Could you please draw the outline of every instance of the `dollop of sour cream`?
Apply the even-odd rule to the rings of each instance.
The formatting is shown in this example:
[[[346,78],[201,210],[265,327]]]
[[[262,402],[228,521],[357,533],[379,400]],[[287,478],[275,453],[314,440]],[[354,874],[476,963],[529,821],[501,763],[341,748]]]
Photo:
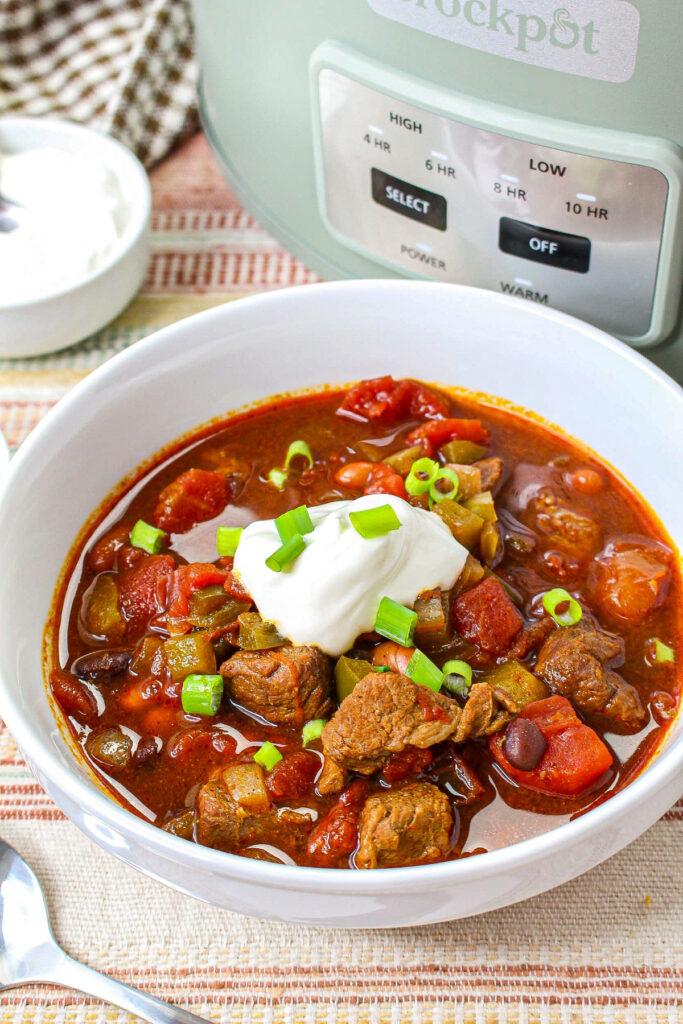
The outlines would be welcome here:
[[[32,300],[75,285],[101,267],[114,251],[125,228],[129,215],[129,207],[115,173],[102,162],[89,156],[48,147],[40,147],[16,153],[0,154],[0,194],[26,208],[26,215],[18,227],[8,232],[0,232],[0,305]]]
[[[305,536],[306,548],[290,566],[278,573],[267,567],[264,560],[282,545],[274,520],[258,520],[244,529],[235,555],[234,569],[264,619],[275,623],[280,633],[296,645],[313,645],[335,657],[349,649],[359,634],[373,630],[380,601],[384,596],[411,608],[420,592],[433,588],[450,589],[462,572],[468,552],[454,537],[440,518],[397,497],[378,493],[353,500],[339,501],[308,509],[315,529]],[[352,526],[348,513],[390,504],[397,514],[402,527],[380,537],[365,540]]]

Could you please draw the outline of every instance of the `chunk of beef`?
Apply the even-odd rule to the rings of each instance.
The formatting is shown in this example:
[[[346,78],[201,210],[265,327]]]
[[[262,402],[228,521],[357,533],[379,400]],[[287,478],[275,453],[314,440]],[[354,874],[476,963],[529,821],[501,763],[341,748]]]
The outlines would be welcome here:
[[[345,773],[343,769],[333,761],[331,757],[326,756],[324,762],[323,767],[317,782],[317,788],[321,794],[326,795],[338,792],[343,788],[345,781]]]
[[[197,823],[196,832],[198,841],[204,845],[235,852],[255,843],[281,844],[289,849],[301,847],[312,824],[308,816],[287,808],[273,808],[266,787],[262,769],[257,764],[237,764],[224,769],[200,788],[196,800]]]
[[[474,684],[471,688],[457,728],[451,737],[456,744],[469,739],[475,739],[495,733],[506,725],[519,709],[516,703],[504,689],[482,682]]]
[[[582,561],[588,560],[599,548],[602,541],[601,527],[591,518],[584,516],[561,504],[556,495],[546,489],[530,502],[528,509],[535,529],[546,537],[549,547],[557,549]]]
[[[494,654],[503,654],[523,627],[523,619],[498,579],[494,576],[488,576],[469,590],[458,596],[454,604],[454,619],[456,628],[461,635],[479,648]]]
[[[555,625],[552,619],[547,615],[540,619],[524,626],[507,653],[507,659],[522,660],[540,645],[543,641],[554,629]]]
[[[250,711],[260,715],[273,724],[285,724],[300,727],[308,720],[327,717],[333,709],[331,698],[331,668],[329,659],[317,648],[301,646],[259,651],[239,651],[223,663],[220,670],[232,699]]]
[[[372,672],[358,683],[323,730],[322,741],[325,754],[340,768],[351,769],[365,775],[371,774],[380,768],[392,754],[402,751],[408,744],[423,749],[448,738],[456,729],[460,718],[460,709],[455,701],[435,693],[398,674]]]
[[[125,651],[100,651],[80,657],[72,666],[72,670],[78,677],[99,685],[109,684],[117,677],[123,674],[127,671],[132,659],[132,654]]]
[[[548,685],[553,693],[568,697],[579,711],[589,714],[601,714],[610,719],[612,726],[625,731],[637,731],[644,725],[645,713],[637,691],[608,666],[624,658],[624,644],[620,638],[597,628],[590,622],[583,619],[575,625],[555,630],[545,641],[539,652],[534,672]]]
[[[419,782],[400,789],[389,790],[369,797],[364,806],[361,817],[359,849],[356,855],[356,866],[361,869],[384,868],[432,862],[446,856],[450,848],[450,836],[453,825],[453,818],[447,796],[431,783]]]
[[[480,471],[481,479],[481,491],[489,490],[495,493],[495,490],[500,482],[503,474],[504,466],[503,460],[498,457],[492,457],[477,461],[474,465]]]

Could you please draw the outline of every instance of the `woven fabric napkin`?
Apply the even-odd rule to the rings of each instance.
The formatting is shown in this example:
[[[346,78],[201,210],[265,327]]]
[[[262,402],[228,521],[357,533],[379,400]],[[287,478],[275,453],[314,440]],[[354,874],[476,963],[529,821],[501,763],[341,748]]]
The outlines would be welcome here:
[[[189,0],[0,0],[0,114],[62,117],[81,122],[114,135],[135,152],[147,167],[161,159],[176,143],[196,128],[196,71]]]

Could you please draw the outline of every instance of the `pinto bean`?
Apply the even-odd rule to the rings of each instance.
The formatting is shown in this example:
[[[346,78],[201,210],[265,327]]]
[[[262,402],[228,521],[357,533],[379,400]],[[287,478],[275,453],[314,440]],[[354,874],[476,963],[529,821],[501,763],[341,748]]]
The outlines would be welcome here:
[[[373,651],[371,656],[372,664],[378,666],[386,666],[392,671],[403,675],[410,659],[414,653],[415,647],[407,648],[395,642],[388,641],[378,645]]]
[[[503,748],[505,756],[512,766],[522,771],[533,771],[539,764],[547,748],[547,742],[538,726],[529,719],[521,718],[516,718],[507,727]]]

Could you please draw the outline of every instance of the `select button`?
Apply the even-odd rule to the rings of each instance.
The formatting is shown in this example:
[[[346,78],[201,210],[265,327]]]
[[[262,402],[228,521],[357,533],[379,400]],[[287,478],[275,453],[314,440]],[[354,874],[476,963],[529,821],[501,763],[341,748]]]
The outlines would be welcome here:
[[[500,220],[499,231],[499,247],[503,252],[529,260],[580,273],[588,273],[590,261],[591,243],[588,238],[542,228],[503,216]]]
[[[394,177],[376,168],[371,168],[372,197],[377,203],[402,215],[431,227],[444,231],[447,226],[447,203],[444,197]]]

